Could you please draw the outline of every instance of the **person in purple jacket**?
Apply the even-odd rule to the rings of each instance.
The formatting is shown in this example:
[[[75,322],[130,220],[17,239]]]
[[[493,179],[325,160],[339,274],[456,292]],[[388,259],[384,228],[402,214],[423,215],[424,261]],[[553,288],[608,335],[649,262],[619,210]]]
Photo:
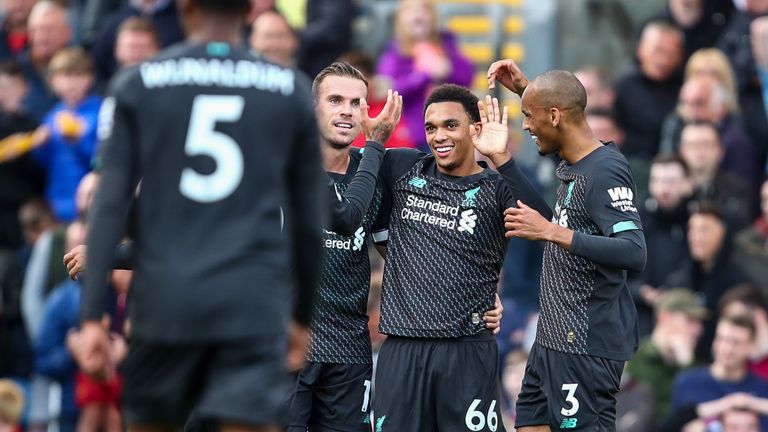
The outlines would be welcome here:
[[[394,24],[394,38],[388,45],[380,57],[376,74],[393,79],[392,87],[403,96],[404,103],[402,116],[409,132],[411,140],[423,150],[428,151],[424,138],[423,113],[424,103],[428,94],[435,86],[445,83],[469,86],[473,75],[473,66],[469,59],[460,53],[454,34],[439,31],[437,12],[428,0],[401,0],[395,15]]]

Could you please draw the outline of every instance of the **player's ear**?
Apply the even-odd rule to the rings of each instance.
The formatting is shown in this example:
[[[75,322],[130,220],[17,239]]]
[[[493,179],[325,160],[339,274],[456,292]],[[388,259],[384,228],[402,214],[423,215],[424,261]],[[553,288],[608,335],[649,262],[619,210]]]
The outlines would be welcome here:
[[[558,108],[552,107],[549,112],[550,116],[550,120],[552,127],[556,127],[560,124],[562,114]]]

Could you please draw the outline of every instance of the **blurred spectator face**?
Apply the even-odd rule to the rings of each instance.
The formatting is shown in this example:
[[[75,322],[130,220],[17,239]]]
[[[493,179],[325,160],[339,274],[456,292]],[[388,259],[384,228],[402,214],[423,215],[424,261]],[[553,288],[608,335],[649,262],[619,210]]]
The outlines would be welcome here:
[[[251,48],[273,62],[286,67],[290,67],[294,64],[295,56],[298,46],[298,39],[286,20],[280,14],[270,11],[261,14],[254,22],[250,40]]]
[[[753,411],[737,409],[731,409],[722,414],[722,418],[723,432],[760,432],[759,415]]]
[[[80,221],[75,221],[66,227],[66,241],[65,239],[66,250],[68,251],[79,245],[85,244],[87,235],[87,225]]]
[[[671,14],[676,23],[685,28],[689,28],[699,22],[703,14],[703,5],[702,0],[670,0],[669,3]]]
[[[679,151],[681,156],[688,166],[692,173],[716,173],[723,155],[723,150],[718,136],[711,126],[707,125],[694,125],[685,126],[681,134],[680,147]]]
[[[603,81],[596,71],[588,69],[582,69],[573,73],[584,87],[587,93],[587,110],[596,109],[602,109],[609,110],[612,108],[615,94],[610,84]]]
[[[685,342],[687,347],[695,347],[696,343],[702,332],[703,328],[702,321],[683,312],[663,310],[659,312],[657,325],[662,326],[668,334],[678,336],[674,340],[680,342]]]
[[[653,81],[664,81],[670,78],[676,71],[682,62],[683,52],[683,42],[682,37],[679,33],[653,26],[649,26],[643,32],[637,48],[637,55],[640,65],[641,70],[646,77]]]
[[[19,210],[18,214],[19,222],[21,226],[25,240],[29,246],[34,245],[42,234],[47,230],[57,225],[50,208],[42,198],[34,198],[24,203]]]
[[[592,115],[588,114],[586,119],[589,126],[593,133],[599,140],[607,142],[612,140],[618,147],[623,144],[624,135],[616,123],[611,117],[602,115]]]
[[[115,57],[118,63],[123,67],[127,67],[135,65],[153,56],[158,52],[159,48],[155,37],[152,33],[141,31],[128,30],[120,32],[117,39],[115,47]]]
[[[28,86],[26,80],[21,76],[16,76],[5,74],[0,74],[0,111],[7,113],[15,113],[20,111],[23,100],[28,90]]]
[[[367,97],[367,89],[364,82],[353,78],[329,75],[325,77],[318,87],[317,93],[316,112],[319,129],[322,140],[336,148],[343,148],[351,144],[360,132],[360,100]]]
[[[678,206],[690,192],[690,184],[683,168],[679,163],[654,163],[650,169],[649,190],[650,194],[662,209],[672,209]]]
[[[689,218],[688,229],[688,240],[691,257],[695,261],[699,263],[713,262],[722,247],[726,232],[724,224],[715,216],[708,214],[694,214]]]
[[[436,28],[436,16],[434,11],[427,1],[423,0],[402,0],[396,16],[396,25],[404,31],[404,35],[410,38],[414,42],[427,40],[431,38]]]
[[[718,323],[714,340],[712,346],[714,362],[730,370],[737,369],[745,367],[752,349],[753,349],[753,336],[747,328],[735,325],[726,321],[722,321]]]
[[[5,18],[5,25],[7,29],[21,28],[26,27],[29,15],[36,1],[37,0],[0,0],[0,11],[2,11]]]
[[[56,73],[51,76],[51,86],[55,94],[66,104],[70,106],[75,106],[85,99],[93,83],[94,78],[91,74],[85,73]]]
[[[725,95],[723,88],[716,80],[710,77],[702,76],[695,76],[686,81],[680,93],[678,111],[680,116],[685,122],[698,121],[720,122],[726,114]]]
[[[71,40],[71,30],[66,12],[63,8],[52,3],[44,2],[38,4],[32,11],[29,18],[28,27],[30,42],[30,53],[33,59],[47,62],[55,53],[69,44]]]
[[[746,10],[751,14],[755,16],[759,16],[768,13],[768,0],[746,0]]]

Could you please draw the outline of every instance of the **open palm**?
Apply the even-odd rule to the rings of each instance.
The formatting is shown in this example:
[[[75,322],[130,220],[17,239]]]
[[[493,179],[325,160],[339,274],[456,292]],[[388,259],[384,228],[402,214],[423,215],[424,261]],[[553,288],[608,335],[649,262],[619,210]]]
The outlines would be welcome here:
[[[498,99],[486,96],[485,100],[478,101],[478,106],[480,113],[482,128],[480,132],[475,132],[474,128],[471,130],[473,143],[476,149],[482,154],[488,157],[492,157],[494,155],[506,153],[507,149],[508,135],[508,107],[504,106],[502,111],[499,106]]]

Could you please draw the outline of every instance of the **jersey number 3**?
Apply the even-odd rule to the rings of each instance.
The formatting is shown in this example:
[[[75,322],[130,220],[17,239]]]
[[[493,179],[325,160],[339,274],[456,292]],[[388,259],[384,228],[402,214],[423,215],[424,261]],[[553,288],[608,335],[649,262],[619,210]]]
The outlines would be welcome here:
[[[185,154],[191,157],[203,155],[213,158],[217,167],[211,174],[200,174],[188,166],[182,172],[180,182],[180,191],[182,195],[194,201],[205,203],[210,203],[225,199],[235,191],[242,181],[244,164],[242,151],[236,141],[230,136],[215,130],[216,122],[235,122],[241,119],[245,101],[242,96],[197,95],[193,102],[185,146]]]

